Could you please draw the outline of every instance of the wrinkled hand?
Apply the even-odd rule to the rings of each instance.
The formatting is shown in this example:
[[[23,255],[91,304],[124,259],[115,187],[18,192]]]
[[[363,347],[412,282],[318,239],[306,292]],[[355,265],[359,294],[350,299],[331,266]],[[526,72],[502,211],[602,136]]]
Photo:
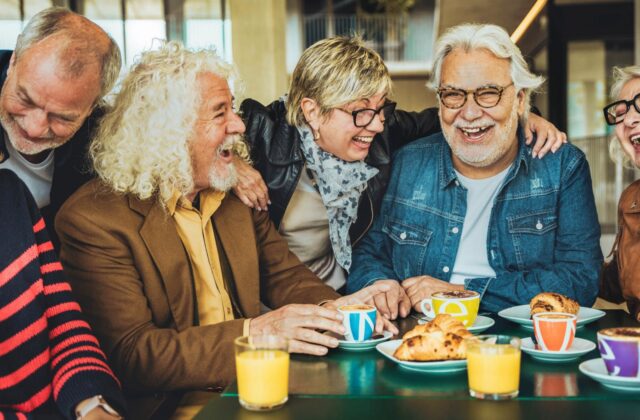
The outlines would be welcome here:
[[[378,281],[373,284],[362,289],[350,295],[344,296],[335,300],[326,303],[325,307],[337,309],[339,306],[363,303],[372,305],[377,307],[379,313],[381,312],[381,308],[376,303],[376,299],[392,291],[393,284]],[[399,333],[397,327],[390,322],[389,319],[384,316],[376,316],[376,321],[375,332],[379,334],[386,330],[395,335]]]
[[[417,276],[406,279],[402,282],[402,286],[409,298],[412,306],[418,312],[422,312],[421,307],[422,300],[429,297],[434,293],[442,291],[464,290],[464,286],[453,284],[425,275],[421,276]]]
[[[541,158],[550,151],[554,154],[563,144],[567,143],[567,137],[565,133],[556,128],[553,124],[541,117],[530,112],[525,130],[526,145],[530,145],[533,140],[533,133],[536,133],[536,142],[532,151],[532,156]]]
[[[381,315],[387,319],[393,320],[397,319],[398,315],[403,318],[409,315],[411,308],[411,302],[405,291],[398,281],[389,279],[385,280],[378,280],[373,284],[384,284],[389,285],[390,289],[389,291],[383,293],[379,293],[373,297],[373,302],[371,302],[378,310]]]
[[[342,325],[342,314],[333,308],[307,304],[292,304],[269,312],[258,317],[251,319],[249,326],[249,335],[273,334],[283,336],[290,339],[289,352],[304,353],[315,355],[323,355],[327,353],[327,347],[334,348],[338,346],[338,342],[336,338],[316,330],[330,331],[342,337],[345,331]]]
[[[233,190],[236,196],[246,205],[251,208],[266,211],[269,204],[271,204],[268,194],[268,189],[260,173],[240,157],[234,155],[233,162],[237,172],[238,178],[238,182]]]

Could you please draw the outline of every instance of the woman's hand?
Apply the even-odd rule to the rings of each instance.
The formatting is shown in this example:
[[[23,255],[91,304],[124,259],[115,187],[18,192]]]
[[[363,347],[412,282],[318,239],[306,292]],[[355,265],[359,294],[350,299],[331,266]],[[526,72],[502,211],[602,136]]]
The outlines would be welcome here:
[[[525,130],[526,145],[530,145],[533,140],[535,132],[536,137],[536,141],[532,152],[532,156],[541,158],[550,151],[554,154],[563,144],[567,143],[567,137],[565,133],[556,128],[553,124],[541,117],[530,112]]]

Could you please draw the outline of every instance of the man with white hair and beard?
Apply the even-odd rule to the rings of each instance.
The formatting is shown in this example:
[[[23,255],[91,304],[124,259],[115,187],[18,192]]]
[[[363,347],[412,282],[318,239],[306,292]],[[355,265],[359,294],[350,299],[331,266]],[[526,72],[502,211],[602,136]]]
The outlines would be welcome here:
[[[131,402],[134,418],[146,418],[154,412],[170,415],[169,403],[183,392],[177,417],[190,417],[212,395],[204,390],[221,390],[234,376],[233,338],[244,335],[277,334],[290,338],[290,351],[321,355],[339,342],[319,329],[344,334],[337,306],[357,302],[372,302],[376,294],[388,291],[390,287],[377,285],[343,298],[308,270],[290,251],[265,212],[249,209],[236,196],[225,194],[237,182],[230,149],[244,131],[244,124],[234,111],[230,82],[233,76],[232,68],[210,51],[190,52],[177,43],[166,43],[157,51],[146,51],[124,80],[112,110],[105,115],[90,151],[98,178],[79,189],[64,205],[57,218],[57,228],[62,243],[60,255],[71,284],[128,395],[143,397]],[[378,332],[385,325],[396,334],[397,329],[379,316]],[[261,300],[276,310],[260,315]]]
[[[111,90],[119,74],[121,62],[118,46],[99,26],[82,16],[60,7],[52,7],[43,10],[32,17],[18,37],[14,51],[0,51],[0,169],[11,169],[28,187],[43,215],[51,238],[56,242],[53,220],[62,203],[80,186],[92,178],[87,156],[88,144],[93,131],[103,111],[100,105],[102,98]]]
[[[532,159],[531,148],[525,144],[521,127],[529,107],[530,95],[543,81],[530,73],[520,51],[503,29],[494,25],[465,24],[450,29],[437,42],[432,85],[440,100],[439,115],[443,132],[420,140],[404,148],[395,157],[391,179],[377,222],[355,253],[347,290],[352,292],[382,280],[392,280],[406,292],[415,310],[421,311],[421,301],[437,291],[472,290],[481,294],[481,310],[496,312],[507,307],[528,303],[539,292],[558,292],[574,299],[584,306],[593,305],[598,291],[598,277],[602,259],[599,243],[600,231],[592,190],[588,164],[583,153],[571,144],[542,159]]]

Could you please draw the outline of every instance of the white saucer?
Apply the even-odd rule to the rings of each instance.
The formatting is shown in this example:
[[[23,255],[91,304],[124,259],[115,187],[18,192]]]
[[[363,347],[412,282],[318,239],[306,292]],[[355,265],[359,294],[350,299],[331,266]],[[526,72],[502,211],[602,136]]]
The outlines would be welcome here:
[[[495,324],[495,320],[491,318],[486,316],[478,315],[473,325],[467,328],[471,333],[477,334],[486,330],[491,327]],[[425,315],[418,320],[418,324],[422,325],[432,320],[432,318],[427,318]]]
[[[389,340],[393,335],[390,331],[383,331],[383,337],[375,339],[371,339],[360,342],[355,342],[343,340],[339,340],[339,348],[350,351],[362,351],[369,350],[375,347],[379,343]]]
[[[402,368],[412,371],[423,373],[427,373],[436,374],[456,372],[466,370],[467,364],[467,360],[451,360],[443,361],[417,362],[403,361],[393,357],[395,351],[403,341],[400,339],[399,339],[377,344],[376,349],[386,358],[396,363]]]
[[[521,347],[522,351],[530,355],[534,359],[544,362],[553,363],[562,363],[574,361],[578,359],[596,348],[596,344],[588,340],[575,337],[572,345],[569,349],[563,352],[554,352],[537,349],[531,337],[521,339]]]
[[[516,323],[529,330],[533,330],[533,322],[531,318],[529,305],[525,304],[508,308],[499,312],[498,315],[505,319],[509,320]],[[577,327],[579,328],[604,316],[605,312],[600,310],[586,307],[580,307],[577,316]]]
[[[597,358],[582,362],[579,366],[580,371],[591,378],[599,382],[606,387],[614,390],[632,392],[640,392],[640,378],[618,377],[609,375],[606,368],[603,358]]]

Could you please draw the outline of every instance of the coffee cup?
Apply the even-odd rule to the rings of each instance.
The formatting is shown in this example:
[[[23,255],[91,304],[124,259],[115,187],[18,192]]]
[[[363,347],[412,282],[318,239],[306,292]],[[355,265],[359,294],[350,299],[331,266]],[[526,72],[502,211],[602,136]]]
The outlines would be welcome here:
[[[533,315],[534,334],[539,347],[544,351],[557,352],[565,351],[569,349],[573,343],[576,330],[576,315],[572,314],[556,312],[541,312]]]
[[[473,325],[477,316],[480,303],[480,294],[471,290],[452,290],[450,291],[444,291],[433,293],[430,298],[423,299],[421,303],[421,310],[428,318],[433,318],[438,314],[446,313],[452,315],[462,322],[465,327],[469,327]],[[430,305],[430,309],[426,309],[426,305]]]
[[[376,322],[377,311],[374,306],[365,304],[354,304],[350,305],[344,305],[339,307],[338,310],[343,316],[343,325],[345,329],[345,340],[353,342],[362,342],[370,339],[375,328]]]
[[[640,378],[640,327],[620,327],[604,329],[597,332],[597,337],[599,350],[608,372],[611,376]]]

